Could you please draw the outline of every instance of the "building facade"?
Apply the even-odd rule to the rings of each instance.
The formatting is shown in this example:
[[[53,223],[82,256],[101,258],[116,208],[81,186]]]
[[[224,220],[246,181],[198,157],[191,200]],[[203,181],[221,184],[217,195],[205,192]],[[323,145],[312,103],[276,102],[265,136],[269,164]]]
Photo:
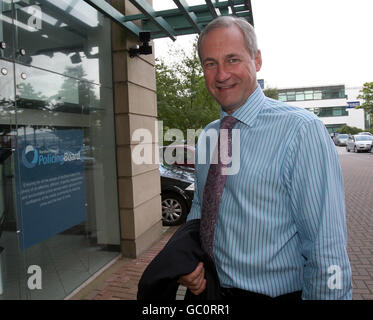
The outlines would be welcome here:
[[[154,61],[153,55],[130,58],[128,52],[139,40],[82,0],[0,0],[0,299],[63,299],[103,267],[121,255],[134,258],[160,238],[162,230],[161,216],[160,179],[158,164],[139,165],[132,162],[131,151],[136,144],[130,137],[137,128],[149,129],[153,134],[152,147],[157,150],[156,129],[157,112]],[[140,13],[129,1],[112,0],[110,4],[125,15]]]
[[[357,87],[347,88],[343,85],[334,85],[332,86],[324,86],[296,88],[279,89],[279,100],[283,101],[291,105],[301,107],[315,113],[323,122],[330,133],[334,132],[345,125],[358,128],[365,130],[370,128],[370,123],[368,118],[363,109],[356,109],[355,107],[361,105],[362,101],[357,98],[362,87]]]

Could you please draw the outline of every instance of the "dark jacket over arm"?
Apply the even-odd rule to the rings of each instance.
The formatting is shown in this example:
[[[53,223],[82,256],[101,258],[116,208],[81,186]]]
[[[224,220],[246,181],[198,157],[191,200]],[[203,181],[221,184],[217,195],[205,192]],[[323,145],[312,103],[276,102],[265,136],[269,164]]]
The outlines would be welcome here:
[[[200,219],[189,221],[178,229],[158,255],[153,259],[144,272],[139,282],[137,300],[157,300],[166,301],[175,300],[177,291],[179,285],[177,281],[180,276],[193,272],[200,261],[204,262],[205,276],[207,282],[207,286],[204,292],[197,296],[193,294],[188,290],[185,297],[186,300],[215,300],[220,299],[220,287],[218,278],[215,267],[211,259],[202,249],[200,245],[199,231]]]

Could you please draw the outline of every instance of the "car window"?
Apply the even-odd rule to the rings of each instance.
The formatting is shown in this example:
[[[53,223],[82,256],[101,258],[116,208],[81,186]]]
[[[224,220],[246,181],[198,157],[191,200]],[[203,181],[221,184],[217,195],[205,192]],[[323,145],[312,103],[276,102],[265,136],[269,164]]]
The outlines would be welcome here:
[[[362,136],[357,136],[356,139],[356,141],[369,141],[373,140],[373,137],[369,136],[365,136],[361,135]]]

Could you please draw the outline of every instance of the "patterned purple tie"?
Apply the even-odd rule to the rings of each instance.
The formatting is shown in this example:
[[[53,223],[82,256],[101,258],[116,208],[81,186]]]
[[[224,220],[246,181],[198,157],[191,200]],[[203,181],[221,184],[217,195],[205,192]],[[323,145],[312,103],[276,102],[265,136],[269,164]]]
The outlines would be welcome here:
[[[213,246],[214,234],[220,202],[224,187],[226,178],[226,175],[222,174],[222,169],[228,167],[227,161],[222,161],[222,156],[221,152],[231,158],[232,150],[232,128],[238,120],[231,116],[227,116],[222,119],[220,129],[228,129],[228,139],[220,139],[222,135],[222,132],[220,132],[218,143],[214,153],[218,152],[219,156],[217,155],[218,163],[210,163],[210,166],[204,189],[202,208],[200,227],[200,236],[202,248],[213,258]]]

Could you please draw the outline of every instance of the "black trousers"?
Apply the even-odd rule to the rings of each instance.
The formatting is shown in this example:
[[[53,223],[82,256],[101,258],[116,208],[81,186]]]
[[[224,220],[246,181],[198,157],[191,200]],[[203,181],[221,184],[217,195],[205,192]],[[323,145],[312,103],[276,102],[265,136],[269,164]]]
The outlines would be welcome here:
[[[269,296],[236,288],[221,288],[221,293],[223,300],[232,301],[240,300],[261,301],[301,301],[302,292],[298,291],[286,294],[273,298]]]

